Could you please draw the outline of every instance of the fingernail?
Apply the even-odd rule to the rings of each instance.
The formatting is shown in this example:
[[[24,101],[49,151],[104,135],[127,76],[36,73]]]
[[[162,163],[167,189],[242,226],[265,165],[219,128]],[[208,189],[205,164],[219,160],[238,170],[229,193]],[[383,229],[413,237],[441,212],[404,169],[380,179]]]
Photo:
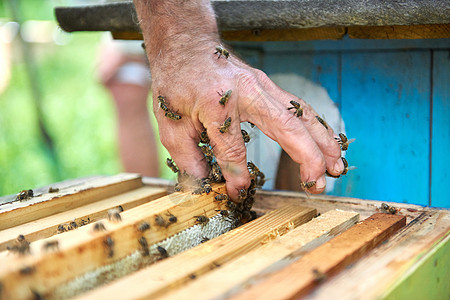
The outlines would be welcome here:
[[[325,188],[326,184],[326,180],[325,176],[323,176],[319,178],[316,183],[316,188],[317,190],[321,190]]]
[[[340,174],[342,173],[344,169],[344,165],[342,161],[343,160],[339,158],[335,165],[333,169],[335,173]]]

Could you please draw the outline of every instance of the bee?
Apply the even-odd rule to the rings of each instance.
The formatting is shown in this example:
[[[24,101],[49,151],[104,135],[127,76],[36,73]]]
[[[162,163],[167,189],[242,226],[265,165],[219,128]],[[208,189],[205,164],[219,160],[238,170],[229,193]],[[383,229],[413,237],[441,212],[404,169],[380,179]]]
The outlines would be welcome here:
[[[209,146],[205,145],[202,145],[201,148],[202,153],[204,154],[209,164],[212,163],[212,162],[214,158],[214,154],[212,150]]]
[[[230,55],[228,51],[220,46],[216,46],[215,50],[217,51],[213,54],[219,54],[218,57],[218,59],[223,55],[227,60],[229,56]]]
[[[166,118],[167,116],[168,118],[176,121],[181,119],[182,117],[182,116],[174,112],[170,111],[166,111],[165,114]]]
[[[57,241],[47,241],[42,247],[43,250],[48,252],[49,251],[54,251],[59,250],[59,242]]]
[[[315,268],[312,271],[314,277],[314,281],[317,282],[321,282],[325,280],[327,276],[322,272]]]
[[[223,179],[223,175],[220,167],[217,162],[211,165],[210,178],[215,182],[221,182]]]
[[[179,173],[179,168],[175,165],[174,161],[170,158],[167,158],[166,161],[166,165],[175,173]]]
[[[382,209],[387,212],[391,214],[395,214],[397,213],[397,209],[396,208],[385,203],[382,203],[381,206]]]
[[[330,177],[334,178],[338,178],[342,175],[333,175],[328,172],[328,170],[326,170],[325,174]]]
[[[194,216],[194,218],[196,218],[195,224],[200,224],[204,225],[208,223],[209,222],[209,218],[206,216],[200,215],[202,216]]]
[[[142,222],[137,228],[137,229],[139,232],[143,232],[150,229],[150,224],[146,222]]]
[[[29,199],[33,197],[34,195],[34,193],[32,189],[28,189],[30,190],[24,190],[17,194],[15,199],[21,201]]]
[[[342,173],[340,174],[342,175],[346,175],[349,169],[347,160],[343,157],[341,157],[344,167],[344,169]]]
[[[244,188],[243,188],[239,190],[239,196],[238,196],[240,200],[243,200],[247,198],[248,194],[247,195],[247,190]]]
[[[168,211],[167,215],[170,217],[168,219],[169,223],[176,223],[178,221],[177,217],[172,214]]]
[[[49,193],[54,193],[59,192],[59,188],[57,188],[49,187],[48,192]]]
[[[220,127],[219,130],[220,134],[221,132],[222,134],[227,132],[231,124],[231,117],[228,117]]]
[[[235,210],[237,206],[236,203],[230,200],[228,201],[227,202],[227,208],[230,210]]]
[[[20,255],[25,255],[30,254],[30,242],[27,241],[24,235],[20,234],[16,239],[16,243],[19,245],[8,246],[5,248],[10,251],[16,253]]]
[[[215,211],[219,212],[222,217],[225,218],[229,216],[229,211],[227,210],[217,210]]]
[[[312,187],[316,184],[316,181],[307,181],[305,182],[301,182],[301,186],[302,190],[306,191],[307,190]]]
[[[196,279],[197,276],[195,274],[191,274],[190,273],[189,278],[192,280]]]
[[[124,211],[124,210],[122,206],[123,205],[120,205],[116,207],[116,210],[120,213]]]
[[[219,195],[215,196],[215,200],[220,202],[223,201],[229,201],[230,199],[228,195],[226,194],[217,194]]]
[[[74,221],[76,220],[73,221],[72,220],[67,228],[69,230],[75,229],[78,228],[78,224]]]
[[[252,128],[256,127],[255,126],[253,123],[249,122],[246,123],[250,123],[249,124],[251,127]]]
[[[91,221],[89,216],[87,219],[88,220],[81,219],[80,224],[80,226],[83,226],[89,224]]]
[[[248,163],[247,161],[247,166],[249,171],[252,176],[257,176],[260,172],[259,168],[252,162],[250,160]]]
[[[167,223],[162,216],[158,215],[155,215],[155,222],[157,226],[163,227],[167,228],[170,224]]]
[[[210,183],[210,179],[208,178],[205,178],[201,179],[201,187],[206,194],[209,194],[212,190],[211,184]]]
[[[147,239],[145,237],[141,237],[138,241],[141,247],[142,253],[143,256],[147,256],[149,255],[149,251]]]
[[[168,109],[167,104],[165,100],[165,97],[164,97],[160,95],[159,97],[158,95],[158,100],[160,107],[163,111],[167,112],[169,111],[169,107]]]
[[[355,139],[352,139],[348,140],[348,139],[344,133],[339,133],[339,138],[335,138],[338,142],[341,148],[341,150],[345,151],[349,149],[348,148],[349,144],[355,141]]]
[[[19,272],[20,272],[21,275],[29,275],[35,272],[35,267],[33,266],[26,266],[28,267],[21,268]]]
[[[203,131],[200,136],[200,142],[204,144],[209,144],[210,142],[210,140],[207,134],[207,131]]]
[[[110,209],[108,212],[108,220],[111,222],[117,223],[122,221],[121,215],[117,209]]]
[[[159,253],[161,257],[160,259],[163,259],[169,257],[169,255],[166,249],[161,246],[157,246],[157,250]]]
[[[181,183],[176,183],[174,187],[174,189],[176,192],[180,192],[183,191],[183,187]]]
[[[210,240],[208,237],[202,237],[200,243],[202,243],[206,242]]]
[[[296,115],[298,117],[302,117],[303,113],[303,109],[302,109],[300,104],[297,102],[293,100],[291,100],[290,103],[293,106],[286,109],[290,110],[293,109],[294,109],[294,115]]]
[[[110,257],[110,258],[114,256],[114,242],[111,237],[108,236],[104,241],[104,245],[106,246],[107,250],[108,257]]]
[[[319,116],[315,116],[316,118],[319,122],[320,123],[328,130],[329,127],[326,121],[320,117]]]
[[[250,210],[252,207],[255,201],[253,197],[248,197],[248,198],[244,200],[243,205],[244,210]]]
[[[205,192],[203,188],[201,187],[199,187],[195,189],[192,193],[192,194],[196,195],[200,195]]]
[[[224,106],[225,106],[225,105],[229,99],[231,95],[232,91],[233,90],[227,90],[224,94],[223,90],[222,93],[217,92],[221,97],[219,103]]]
[[[65,224],[61,224],[59,225],[58,225],[57,229],[57,233],[61,233],[67,231],[67,230],[64,225]]]
[[[252,220],[252,213],[248,210],[244,210],[239,216],[239,220],[241,224],[244,224]]]
[[[99,232],[106,231],[106,228],[102,222],[98,222],[94,224],[92,230],[94,232]]]
[[[246,143],[250,142],[250,138],[251,140],[250,136],[245,130],[241,129],[241,132],[243,137],[244,143]]]

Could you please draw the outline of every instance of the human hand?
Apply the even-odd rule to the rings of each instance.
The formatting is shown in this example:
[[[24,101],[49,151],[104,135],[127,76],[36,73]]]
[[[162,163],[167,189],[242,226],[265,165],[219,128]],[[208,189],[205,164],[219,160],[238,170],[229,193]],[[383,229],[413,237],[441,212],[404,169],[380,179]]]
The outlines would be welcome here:
[[[206,129],[215,155],[225,177],[228,193],[232,199],[236,200],[240,189],[250,186],[250,179],[246,159],[246,151],[240,128],[240,122],[252,122],[265,134],[277,142],[300,166],[301,181],[310,193],[321,193],[325,187],[325,171],[338,176],[343,170],[340,147],[331,128],[326,128],[318,121],[316,112],[304,101],[278,87],[261,71],[248,66],[232,53],[228,58],[214,53],[220,44],[215,26],[208,18],[208,8],[204,6],[196,7],[191,3],[181,11],[176,7],[169,8],[174,12],[170,16],[202,12],[205,18],[197,25],[195,20],[187,23],[183,21],[174,29],[167,23],[168,29],[162,25],[167,7],[163,13],[153,6],[154,11],[150,11],[153,20],[146,32],[146,24],[141,24],[146,42],[153,80],[154,110],[159,126],[161,141],[181,170],[199,178],[207,176],[209,170],[203,154],[198,146],[200,133]],[[157,96],[164,96],[170,109],[183,117],[179,120],[173,120],[165,117],[165,113],[158,105]],[[218,104],[221,97],[217,92],[232,90],[228,102],[224,105]],[[301,118],[288,107],[292,107],[291,100],[298,102],[303,110]],[[198,33],[188,34],[183,30],[179,31],[182,26],[207,29]],[[226,133],[220,133],[219,128],[229,116],[232,122]],[[148,9],[136,0],[136,9],[143,18]],[[315,182],[315,184],[304,184],[307,182]],[[163,27],[166,31],[161,33]]]

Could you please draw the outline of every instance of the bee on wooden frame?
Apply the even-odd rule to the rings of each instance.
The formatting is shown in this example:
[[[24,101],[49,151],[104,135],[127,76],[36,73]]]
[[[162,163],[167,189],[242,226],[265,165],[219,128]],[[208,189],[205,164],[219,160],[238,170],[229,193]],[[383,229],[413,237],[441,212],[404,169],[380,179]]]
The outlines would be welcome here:
[[[137,229],[139,232],[143,232],[150,229],[150,224],[146,222],[142,222],[137,228]]]
[[[43,250],[48,252],[51,251],[55,251],[59,250],[59,242],[57,241],[47,241],[42,247]]]
[[[160,259],[163,259],[169,257],[169,255],[167,251],[164,247],[160,246],[157,246],[157,251],[158,251],[160,255]]]
[[[208,223],[209,222],[209,218],[206,216],[206,212],[205,211],[205,215],[195,216],[193,217],[196,218],[195,224],[200,224],[204,225]]]
[[[110,209],[108,212],[108,220],[111,222],[117,223],[122,221],[122,218],[118,210],[119,209]]]
[[[92,230],[94,232],[99,232],[106,231],[106,228],[102,222],[98,222],[93,225]]]

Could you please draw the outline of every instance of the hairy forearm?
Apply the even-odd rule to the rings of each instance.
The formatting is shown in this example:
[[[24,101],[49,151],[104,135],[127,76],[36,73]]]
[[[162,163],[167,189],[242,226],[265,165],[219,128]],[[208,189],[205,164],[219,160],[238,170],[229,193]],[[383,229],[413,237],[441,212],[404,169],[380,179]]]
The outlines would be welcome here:
[[[209,0],[134,0],[135,5],[146,46],[147,52],[151,66],[158,65],[158,60],[162,63],[170,61],[173,63],[183,61],[184,64],[189,61],[189,58],[209,48],[213,49],[220,41],[215,18],[213,10]]]

